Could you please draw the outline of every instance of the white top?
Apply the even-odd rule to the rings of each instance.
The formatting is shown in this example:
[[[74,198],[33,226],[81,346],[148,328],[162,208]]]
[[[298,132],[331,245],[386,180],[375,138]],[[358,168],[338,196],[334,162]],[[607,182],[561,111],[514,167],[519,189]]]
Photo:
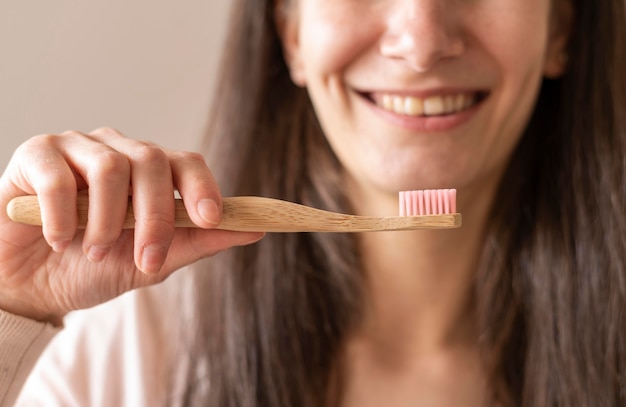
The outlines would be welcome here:
[[[127,293],[116,299],[88,310],[74,312],[66,317],[63,329],[0,311],[0,406],[91,407],[106,406],[160,406],[166,404],[168,375],[177,332],[168,332],[168,325],[161,316],[168,305],[168,294],[177,284],[177,278],[171,277],[168,281],[157,286]]]

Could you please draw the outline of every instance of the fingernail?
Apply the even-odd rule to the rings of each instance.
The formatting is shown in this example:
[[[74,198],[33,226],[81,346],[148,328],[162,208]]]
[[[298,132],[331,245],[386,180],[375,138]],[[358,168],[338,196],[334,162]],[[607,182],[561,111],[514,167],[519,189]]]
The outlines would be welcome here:
[[[149,274],[155,273],[159,271],[163,265],[167,254],[167,250],[165,247],[157,245],[150,245],[143,248],[143,251],[141,257],[141,269],[144,273]]]
[[[60,253],[64,251],[70,245],[71,241],[72,240],[64,240],[66,241],[57,242],[53,242],[50,244],[52,248],[55,252]]]
[[[109,248],[105,246],[95,246],[95,245],[90,247],[88,251],[87,256],[90,261],[94,263],[97,263],[103,260],[109,250]]]
[[[198,203],[197,209],[199,214],[204,221],[216,227],[220,222],[220,212],[218,206],[215,201],[211,199],[205,198],[206,199],[201,199]]]

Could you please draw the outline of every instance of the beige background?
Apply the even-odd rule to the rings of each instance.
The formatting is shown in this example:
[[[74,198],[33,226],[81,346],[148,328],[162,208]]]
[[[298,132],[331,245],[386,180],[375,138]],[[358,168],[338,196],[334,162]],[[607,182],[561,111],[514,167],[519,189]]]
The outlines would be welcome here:
[[[14,149],[30,136],[42,133],[55,133],[70,129],[88,131],[101,126],[112,126],[134,138],[151,140],[171,148],[194,149],[205,126],[205,119],[225,31],[229,0],[78,0],[1,0],[0,8],[0,167],[4,169]]]

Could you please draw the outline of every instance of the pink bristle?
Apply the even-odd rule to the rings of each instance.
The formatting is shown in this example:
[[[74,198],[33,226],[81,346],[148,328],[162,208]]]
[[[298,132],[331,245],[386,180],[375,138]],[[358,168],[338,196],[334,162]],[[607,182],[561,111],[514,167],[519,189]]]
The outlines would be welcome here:
[[[411,209],[410,213],[418,213],[419,209],[418,206],[418,202],[417,191],[412,191],[410,192],[411,198]]]
[[[451,189],[449,190],[450,198],[450,209],[451,213],[457,213],[456,204],[457,193],[456,189]]]
[[[399,197],[399,212],[400,216],[409,216],[412,212],[412,202],[411,191],[401,191]]]
[[[439,215],[456,213],[456,189],[435,189],[433,190],[399,191],[399,216]]]
[[[406,191],[404,200],[405,202],[405,214],[408,215],[411,213],[411,196],[410,191]]]
[[[423,191],[419,190],[417,192],[418,205],[418,209],[417,214],[424,214],[425,209],[424,206],[424,195]]]
[[[405,196],[405,214],[408,216],[411,212],[412,204],[412,200],[410,191],[406,191]]]
[[[438,190],[436,191],[437,195],[437,213],[441,214],[445,213],[444,210],[443,198],[443,194],[442,190]]]

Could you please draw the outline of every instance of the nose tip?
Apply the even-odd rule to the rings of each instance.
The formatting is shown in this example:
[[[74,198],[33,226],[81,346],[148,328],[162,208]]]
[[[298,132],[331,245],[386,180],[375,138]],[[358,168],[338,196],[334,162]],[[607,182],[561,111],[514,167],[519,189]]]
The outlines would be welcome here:
[[[423,37],[417,38],[414,36],[403,34],[394,38],[387,37],[386,41],[382,42],[380,47],[382,55],[398,60],[402,60],[412,69],[419,72],[426,72],[442,60],[452,58],[463,54],[465,47],[463,43],[459,40],[450,41],[446,40],[430,39]]]
[[[466,45],[455,22],[453,16],[447,14],[436,5],[432,7],[418,7],[414,5],[415,1],[411,1],[412,7],[408,10],[404,8],[398,8],[388,22],[388,27],[380,42],[380,52],[383,56],[402,61],[412,69],[419,72],[428,71],[440,61],[460,56],[465,52]],[[428,3],[427,0],[420,3]]]

